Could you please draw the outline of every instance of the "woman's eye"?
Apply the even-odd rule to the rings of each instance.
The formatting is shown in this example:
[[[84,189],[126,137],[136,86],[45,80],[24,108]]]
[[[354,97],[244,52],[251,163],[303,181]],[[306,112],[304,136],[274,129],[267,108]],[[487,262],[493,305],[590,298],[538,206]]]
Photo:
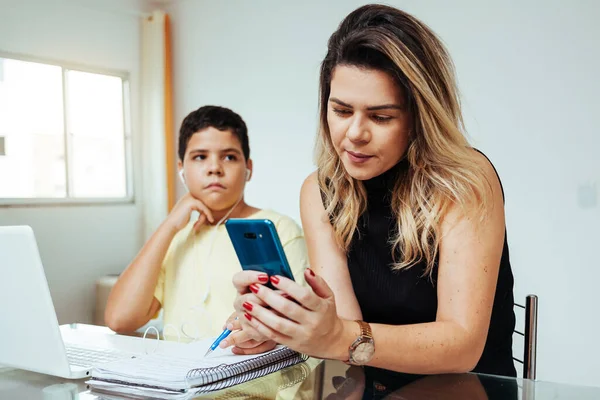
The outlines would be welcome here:
[[[236,161],[237,159],[238,158],[234,155],[229,155],[225,156],[225,159],[229,161]]]
[[[388,116],[377,115],[373,115],[372,118],[377,122],[381,123],[386,122],[392,119],[392,117]]]
[[[193,160],[202,160],[206,159],[206,156],[204,155],[197,155],[193,157]]]
[[[352,114],[352,113],[350,110],[340,109],[333,108],[334,113],[340,116],[348,116]]]

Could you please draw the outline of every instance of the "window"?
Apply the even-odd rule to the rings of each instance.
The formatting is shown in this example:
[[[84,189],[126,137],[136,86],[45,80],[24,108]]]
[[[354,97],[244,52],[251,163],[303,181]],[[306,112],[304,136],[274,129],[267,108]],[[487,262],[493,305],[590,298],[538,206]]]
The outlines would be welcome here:
[[[114,200],[127,200],[132,198],[129,179],[130,132],[128,126],[128,82],[125,75],[99,73],[68,68],[63,66],[33,62],[10,58],[0,58],[0,198],[3,204],[19,203]]]

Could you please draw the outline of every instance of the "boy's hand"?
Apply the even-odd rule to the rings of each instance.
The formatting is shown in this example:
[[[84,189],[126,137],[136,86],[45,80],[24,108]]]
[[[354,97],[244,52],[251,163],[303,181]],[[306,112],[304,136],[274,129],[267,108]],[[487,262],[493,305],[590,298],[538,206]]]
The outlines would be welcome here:
[[[193,230],[197,232],[199,229],[207,220],[214,224],[214,220],[210,209],[199,200],[194,197],[188,192],[179,200],[170,213],[167,218],[167,222],[177,231],[183,229],[187,224],[189,222],[192,211],[198,211],[200,215],[198,219],[194,225]]]

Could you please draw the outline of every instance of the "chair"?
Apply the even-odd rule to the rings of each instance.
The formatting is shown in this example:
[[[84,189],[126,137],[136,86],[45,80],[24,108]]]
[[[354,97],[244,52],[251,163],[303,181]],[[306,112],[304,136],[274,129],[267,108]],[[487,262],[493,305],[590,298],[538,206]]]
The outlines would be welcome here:
[[[522,360],[513,357],[514,360],[523,365],[523,378],[531,380],[536,380],[536,362],[537,340],[537,321],[538,299],[537,295],[528,295],[524,306],[515,302],[515,306],[525,310],[525,331],[524,333],[517,330],[513,331],[524,338],[524,352]]]

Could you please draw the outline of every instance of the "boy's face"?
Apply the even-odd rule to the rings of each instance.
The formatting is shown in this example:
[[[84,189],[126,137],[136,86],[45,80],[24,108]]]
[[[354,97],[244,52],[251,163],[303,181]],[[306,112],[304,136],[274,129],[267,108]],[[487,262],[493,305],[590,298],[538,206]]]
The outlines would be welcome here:
[[[243,194],[246,178],[246,168],[252,169],[252,160],[245,161],[239,139],[230,131],[220,131],[212,126],[194,133],[188,142],[183,163],[179,160],[179,167],[183,168],[186,185],[193,197],[197,198],[212,210],[219,211],[227,209],[233,206]]]

